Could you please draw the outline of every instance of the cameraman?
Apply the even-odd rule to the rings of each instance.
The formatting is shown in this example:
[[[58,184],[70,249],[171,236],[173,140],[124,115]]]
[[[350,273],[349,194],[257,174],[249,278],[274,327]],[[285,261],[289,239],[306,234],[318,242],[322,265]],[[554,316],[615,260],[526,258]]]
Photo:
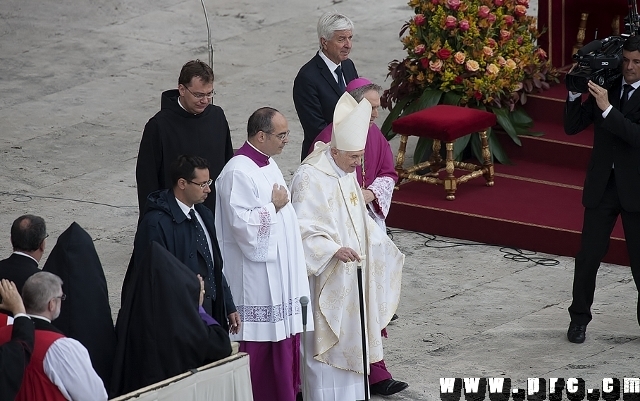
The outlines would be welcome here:
[[[575,343],[585,342],[586,327],[592,318],[590,309],[593,302],[597,272],[601,261],[608,249],[611,232],[619,214],[622,219],[632,272],[637,289],[640,285],[640,91],[636,90],[640,85],[640,36],[631,36],[625,40],[623,48],[622,77],[607,90],[591,81],[587,82],[590,96],[583,103],[581,93],[569,92],[565,110],[564,127],[567,134],[574,135],[594,123],[594,144],[585,180],[582,201],[585,208],[580,250],[576,257],[573,286],[573,301],[569,309],[571,320],[567,334],[568,341]],[[640,302],[637,317],[640,324]]]

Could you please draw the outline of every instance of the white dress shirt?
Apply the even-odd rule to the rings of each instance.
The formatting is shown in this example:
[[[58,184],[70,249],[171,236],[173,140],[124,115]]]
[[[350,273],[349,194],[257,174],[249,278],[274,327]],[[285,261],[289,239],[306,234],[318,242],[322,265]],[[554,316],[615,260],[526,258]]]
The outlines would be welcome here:
[[[54,385],[56,385],[66,399],[73,401],[106,401],[108,397],[103,382],[93,368],[88,351],[80,342],[72,338],[64,337],[55,341],[46,352],[43,364],[44,372]],[[46,317],[30,315],[31,319],[40,319],[50,322]]]

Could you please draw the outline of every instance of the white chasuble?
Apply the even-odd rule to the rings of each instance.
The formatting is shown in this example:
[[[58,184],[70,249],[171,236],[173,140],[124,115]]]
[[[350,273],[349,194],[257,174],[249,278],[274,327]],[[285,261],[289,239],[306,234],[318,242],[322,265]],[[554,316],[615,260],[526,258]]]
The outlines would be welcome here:
[[[354,174],[337,174],[326,150],[318,149],[303,162],[294,175],[291,187],[292,195],[291,200],[298,216],[310,282],[315,325],[313,353],[315,360],[342,370],[363,373],[362,351],[356,262],[344,263],[333,257],[336,251],[345,246],[353,249],[363,258],[363,278],[369,363],[380,361],[383,357],[381,331],[389,322],[399,303],[402,269],[405,257],[368,214],[361,191]]]
[[[300,297],[310,295],[305,266],[305,261],[297,217],[293,207],[290,202],[277,212],[271,200],[274,183],[287,187],[283,176],[274,160],[270,158],[268,166],[260,167],[248,157],[239,154],[229,161],[216,180],[216,207],[215,216],[217,236],[223,259],[224,271],[242,321],[240,333],[231,336],[232,341],[280,341],[303,331]],[[313,331],[313,324],[310,318],[306,328]]]

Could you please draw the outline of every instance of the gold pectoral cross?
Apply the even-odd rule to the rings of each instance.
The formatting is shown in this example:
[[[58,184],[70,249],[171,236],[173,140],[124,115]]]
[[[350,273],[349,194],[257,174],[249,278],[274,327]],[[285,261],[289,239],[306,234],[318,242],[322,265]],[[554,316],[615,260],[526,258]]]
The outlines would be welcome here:
[[[356,206],[358,201],[357,196],[354,192],[351,192],[350,200],[353,205]]]

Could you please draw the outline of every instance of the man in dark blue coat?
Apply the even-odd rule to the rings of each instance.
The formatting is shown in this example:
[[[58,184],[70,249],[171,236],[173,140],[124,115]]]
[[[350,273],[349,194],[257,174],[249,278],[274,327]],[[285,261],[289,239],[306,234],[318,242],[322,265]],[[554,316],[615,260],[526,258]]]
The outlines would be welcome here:
[[[347,84],[358,76],[354,63],[348,58],[350,53],[354,26],[352,21],[345,16],[334,12],[324,13],[318,22],[317,29],[320,49],[314,57],[302,67],[295,78],[293,90],[293,99],[298,116],[304,132],[304,137],[301,155],[301,161],[308,155],[310,147],[316,137],[333,119],[334,108],[339,98],[345,91]]]
[[[157,242],[191,270],[195,277],[198,273],[204,280],[205,296],[202,306],[204,310],[224,327],[235,333],[239,330],[240,318],[232,299],[232,295],[222,272],[222,261],[216,235],[213,212],[202,204],[211,191],[210,186],[213,182],[210,178],[207,161],[201,157],[181,155],[170,166],[170,175],[173,188],[154,192],[148,196],[147,209],[138,227],[134,242],[134,250],[123,285],[121,300],[126,299],[126,294],[129,289],[128,283],[134,271],[140,264],[146,250],[153,241]]]

